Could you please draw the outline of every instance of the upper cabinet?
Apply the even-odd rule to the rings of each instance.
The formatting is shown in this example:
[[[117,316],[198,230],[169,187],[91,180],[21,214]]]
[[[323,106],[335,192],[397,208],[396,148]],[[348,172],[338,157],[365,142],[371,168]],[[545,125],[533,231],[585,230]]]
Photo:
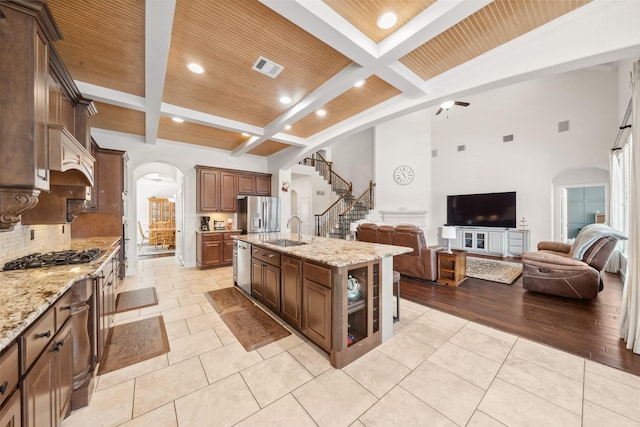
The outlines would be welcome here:
[[[198,213],[215,212],[236,212],[237,208],[237,195],[271,195],[271,175],[267,174],[202,166],[196,166],[196,209]]]
[[[3,110],[0,116],[0,196],[0,230],[12,229],[20,219],[20,214],[36,205],[41,190],[49,190],[48,139],[47,133],[49,60],[50,43],[61,38],[60,34],[46,3],[33,1],[2,1],[0,5],[0,95],[0,104]]]
[[[33,224],[66,222],[85,207],[84,202],[90,198],[90,188],[94,183],[94,158],[90,152],[90,117],[97,112],[91,100],[83,98],[51,43],[62,38],[45,1],[35,0],[0,1],[0,103],[3,109],[0,118],[0,217],[0,230],[10,230],[22,219],[24,224]],[[46,207],[63,213],[54,219],[44,212],[28,215],[36,207],[40,210]],[[49,218],[48,222],[41,222],[41,218]]]

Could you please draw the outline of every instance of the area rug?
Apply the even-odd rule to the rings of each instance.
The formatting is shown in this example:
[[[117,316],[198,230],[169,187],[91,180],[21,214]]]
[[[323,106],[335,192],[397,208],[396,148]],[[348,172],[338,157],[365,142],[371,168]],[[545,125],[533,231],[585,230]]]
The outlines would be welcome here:
[[[243,293],[234,287],[230,287],[217,290],[206,292],[205,296],[218,314],[231,309],[236,309],[240,307],[247,307],[255,304],[242,294]]]
[[[116,298],[116,313],[118,313],[151,306],[158,304],[158,299],[155,287],[150,287],[136,290],[120,292]]]
[[[522,265],[517,263],[473,257],[467,257],[466,264],[466,276],[505,284],[512,284],[519,278],[522,273]]]
[[[114,326],[110,329],[107,340],[107,345],[100,364],[98,375],[102,375],[169,352],[170,347],[162,315]]]
[[[225,288],[204,293],[206,297],[224,322],[241,344],[247,351],[251,351],[290,335],[290,332],[248,298],[239,290],[235,288]]]
[[[220,317],[245,349],[247,351],[251,351],[290,335],[291,333],[256,305],[252,305],[233,310],[229,310],[222,313]]]

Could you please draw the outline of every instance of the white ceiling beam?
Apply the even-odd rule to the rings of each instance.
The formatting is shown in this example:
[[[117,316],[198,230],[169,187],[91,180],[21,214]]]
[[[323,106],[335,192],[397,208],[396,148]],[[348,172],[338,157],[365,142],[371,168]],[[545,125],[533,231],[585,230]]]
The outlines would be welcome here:
[[[86,97],[93,100],[135,110],[144,112],[146,108],[146,102],[144,98],[115,90],[75,80],[75,83],[81,93]]]
[[[155,144],[157,138],[165,77],[169,53],[176,0],[145,0],[145,87],[146,107],[145,126],[147,143]]]
[[[182,118],[187,121],[199,124],[223,129],[240,133],[247,133],[258,136],[262,136],[264,132],[263,128],[238,121],[182,107],[171,104],[161,103],[160,110],[160,115]]]

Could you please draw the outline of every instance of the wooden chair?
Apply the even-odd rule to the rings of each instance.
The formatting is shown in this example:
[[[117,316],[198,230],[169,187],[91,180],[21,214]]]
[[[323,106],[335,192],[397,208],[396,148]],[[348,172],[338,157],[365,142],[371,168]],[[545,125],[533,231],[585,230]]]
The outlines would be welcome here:
[[[148,244],[150,245],[150,241],[148,237],[148,236],[145,235],[142,227],[140,221],[138,221],[138,227],[141,237],[140,243],[139,245],[139,249],[140,251],[146,239],[147,243]]]

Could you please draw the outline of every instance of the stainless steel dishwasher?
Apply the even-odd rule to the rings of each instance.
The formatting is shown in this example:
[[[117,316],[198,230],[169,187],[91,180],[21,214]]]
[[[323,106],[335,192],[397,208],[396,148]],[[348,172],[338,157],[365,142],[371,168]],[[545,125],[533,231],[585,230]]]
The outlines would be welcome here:
[[[237,285],[250,296],[251,294],[251,244],[243,241],[238,241],[237,256]]]

